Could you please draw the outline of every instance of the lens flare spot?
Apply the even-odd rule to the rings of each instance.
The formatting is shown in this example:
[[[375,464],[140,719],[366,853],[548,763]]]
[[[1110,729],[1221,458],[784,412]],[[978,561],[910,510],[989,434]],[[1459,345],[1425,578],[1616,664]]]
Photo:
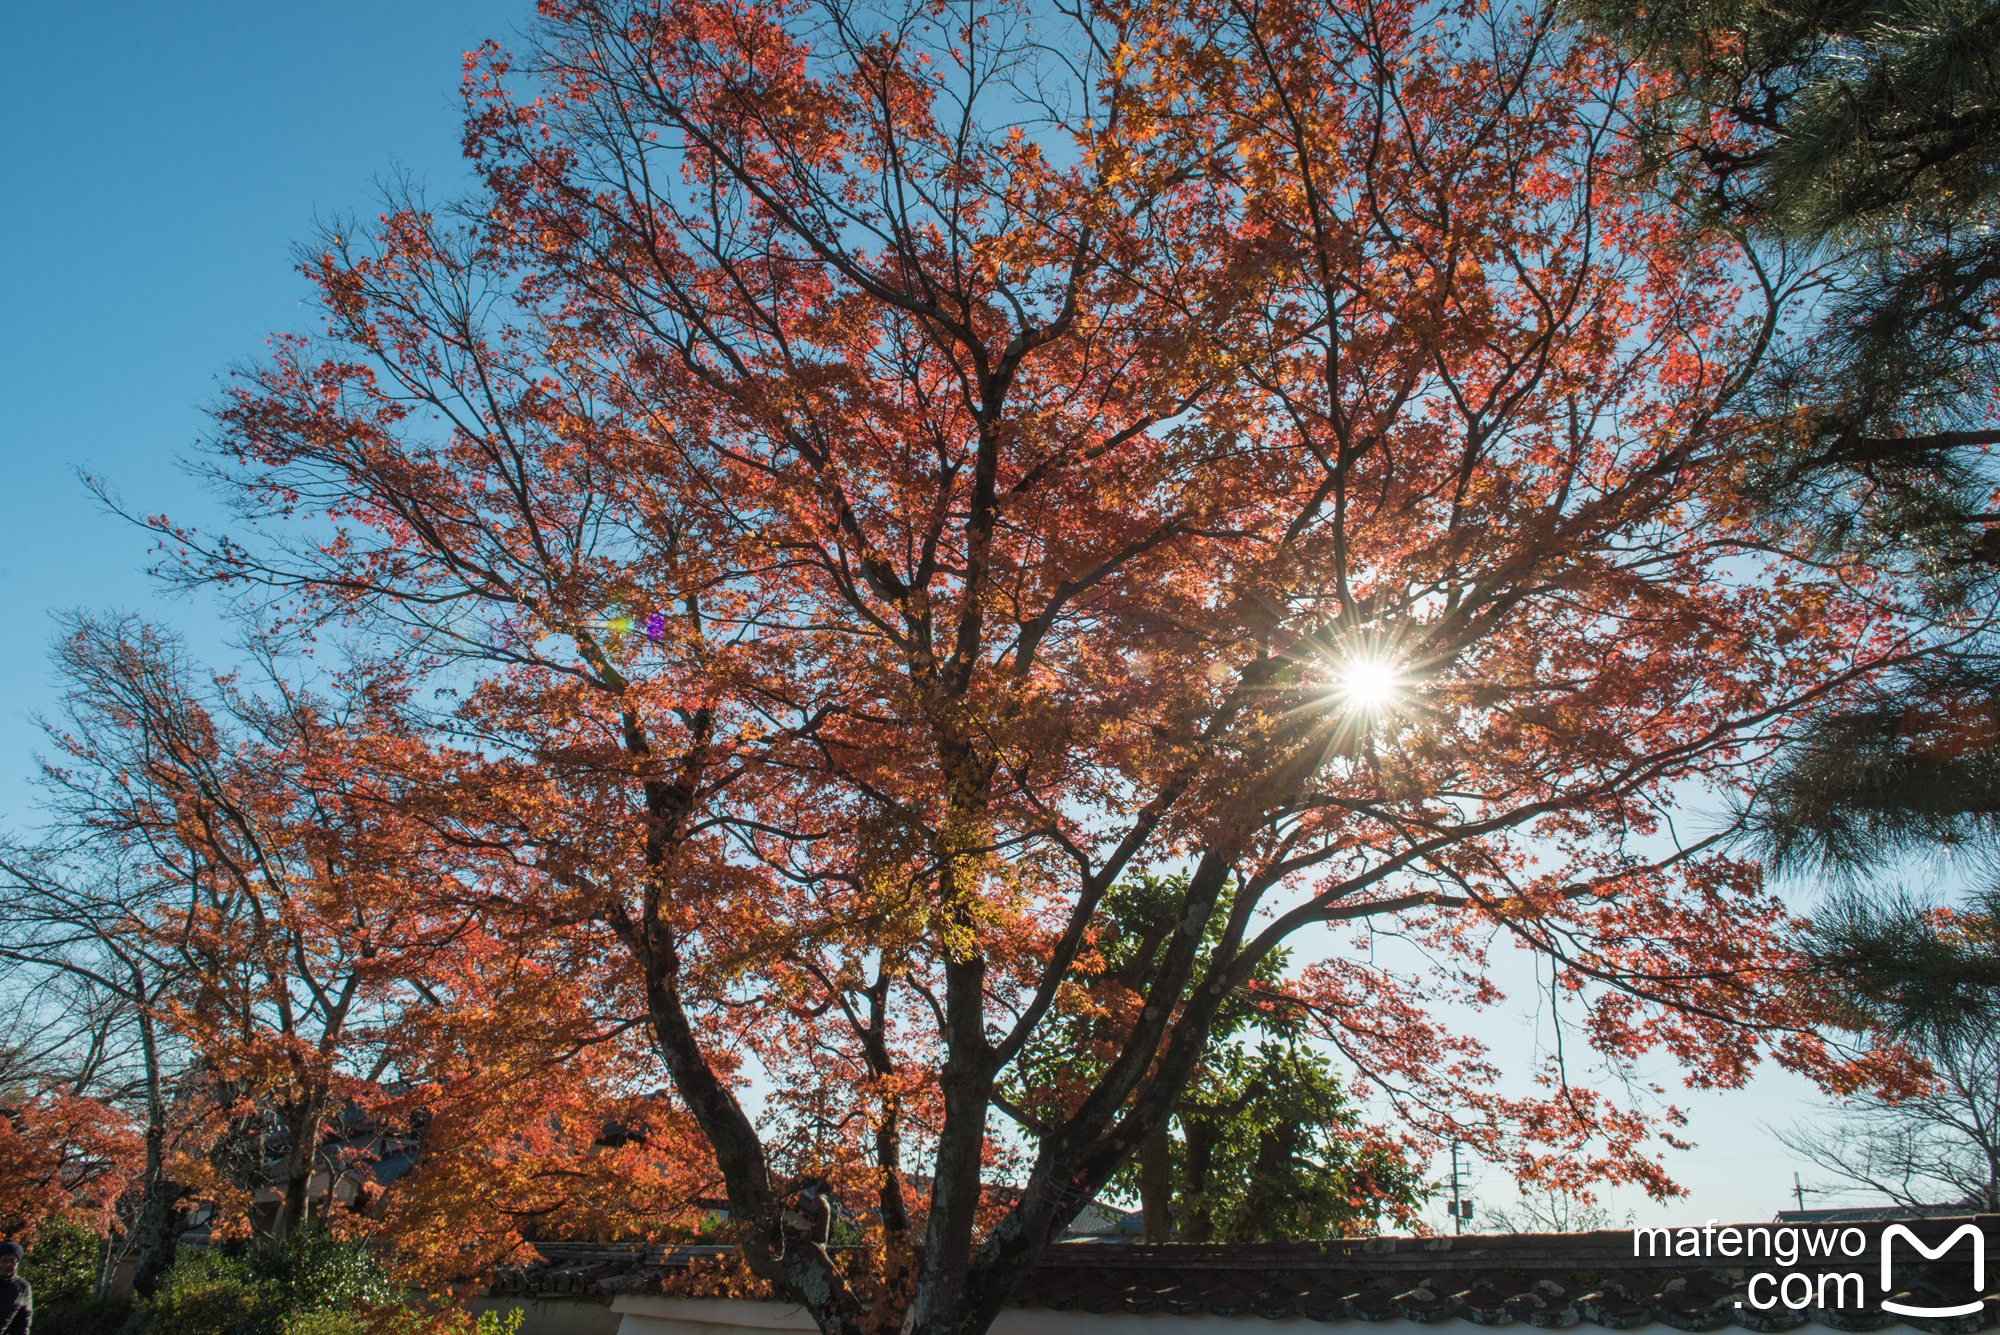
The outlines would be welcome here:
[[[1364,709],[1382,708],[1392,702],[1401,691],[1398,673],[1392,664],[1376,657],[1361,657],[1348,662],[1339,672],[1339,687],[1342,698],[1352,706]]]

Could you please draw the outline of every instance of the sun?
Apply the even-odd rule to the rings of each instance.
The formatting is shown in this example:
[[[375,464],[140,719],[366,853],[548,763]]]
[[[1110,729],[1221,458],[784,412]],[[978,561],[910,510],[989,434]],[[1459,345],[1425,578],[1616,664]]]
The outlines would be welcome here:
[[[1359,656],[1347,662],[1338,673],[1339,690],[1343,699],[1352,706],[1362,709],[1379,709],[1391,703],[1400,693],[1400,683],[1397,671],[1388,661],[1372,656]]]

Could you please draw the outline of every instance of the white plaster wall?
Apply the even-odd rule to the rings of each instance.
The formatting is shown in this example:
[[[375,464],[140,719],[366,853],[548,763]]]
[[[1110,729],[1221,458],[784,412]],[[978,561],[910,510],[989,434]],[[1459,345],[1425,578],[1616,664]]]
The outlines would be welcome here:
[[[750,1331],[815,1331],[816,1325],[800,1306],[740,1299],[698,1299],[665,1297],[654,1295],[620,1295],[614,1298],[610,1310],[623,1316],[615,1335],[743,1335]]]
[[[1078,1309],[1062,1313],[1043,1308],[1009,1308],[993,1323],[991,1335],[1262,1335],[1266,1332],[1324,1332],[1326,1325],[1300,1316],[1271,1320],[1254,1316],[1175,1315],[1167,1312],[1094,1314]],[[611,1306],[623,1318],[615,1335],[744,1335],[753,1331],[809,1332],[816,1328],[802,1308],[785,1304],[739,1300],[693,1299],[621,1294]],[[1396,1321],[1397,1335],[1493,1335],[1491,1329],[1459,1318],[1420,1327]],[[1649,1323],[1636,1329],[1651,1335],[1680,1335],[1660,1323]],[[1367,1328],[1364,1323],[1342,1322],[1351,1334]]]
[[[525,1311],[520,1335],[616,1335],[620,1328],[620,1317],[602,1301],[579,1301],[574,1299],[518,1297],[475,1298],[464,1303],[464,1310],[474,1314],[484,1311],[493,1311],[503,1316],[517,1308]]]

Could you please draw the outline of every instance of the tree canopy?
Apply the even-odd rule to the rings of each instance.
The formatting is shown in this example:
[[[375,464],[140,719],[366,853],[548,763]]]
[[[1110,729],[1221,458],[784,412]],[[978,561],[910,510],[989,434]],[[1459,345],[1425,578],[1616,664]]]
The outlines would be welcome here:
[[[1951,617],[1900,571],[1860,572],[1773,537],[1745,493],[1765,438],[1755,394],[1806,272],[1658,205],[1623,128],[1636,87],[1623,61],[1526,8],[1407,2],[884,8],[693,1],[549,4],[523,49],[482,48],[466,66],[466,146],[480,189],[436,207],[406,186],[301,250],[326,319],[235,379],[199,465],[241,522],[212,534],[154,517],[170,580],[230,590],[271,633],[368,662],[367,720],[343,752],[422,873],[396,881],[398,923],[462,924],[541,981],[471,1008],[644,1034],[632,1086],[665,1069],[677,1122],[653,1140],[713,1177],[747,1261],[834,1332],[983,1330],[1048,1242],[1177,1120],[1198,1215],[1197,1141],[1250,1155],[1249,1192],[1271,1192],[1301,1162],[1362,1168],[1310,1227],[1409,1202],[1392,1169],[1452,1139],[1556,1191],[1603,1179],[1674,1191],[1656,1156],[1679,1113],[1581,1070],[1666,1053],[1696,1086],[1737,1086],[1766,1058],[1843,1088],[1906,1081],[1893,1053],[1835,1051],[1794,988],[1786,909],[1716,830],[1688,834],[1672,817],[1691,794],[1741,795],[1797,719],[1894,665]],[[1547,964],[1562,1046],[1519,1088],[1429,1006],[1497,1001],[1488,952],[1517,946]],[[1212,1123],[1279,1096],[1318,1108],[1310,1139],[1232,1139]],[[1253,1008],[1284,1014],[1285,1040],[1229,1052],[1230,1031]],[[881,1260],[855,1274],[827,1252],[836,1212]],[[1376,932],[1415,942],[1430,965],[1403,971],[1364,944]],[[454,967],[473,997],[500,971],[470,956]],[[1145,906],[1117,892],[1150,872]]]
[[[2000,487],[1989,462],[1993,406],[2000,383],[1992,333],[2000,255],[1991,224],[1999,197],[2000,114],[1994,81],[2000,14],[1991,3],[1766,4],[1674,0],[1662,5],[1580,0],[1570,10],[1610,34],[1656,71],[1645,115],[1651,149],[1681,188],[1702,194],[1711,226],[1747,228],[1826,256],[1824,287],[1794,353],[1773,359],[1758,397],[1770,447],[1749,490],[1781,524],[1815,530],[1826,558],[1921,572],[1937,602],[1991,603],[2000,556]],[[1993,852],[2000,683],[1992,639],[1973,623],[1940,633],[1906,669],[1824,707],[1769,777],[1755,821],[1761,851],[1778,870],[1810,869],[1850,880],[1938,850]],[[1839,982],[1878,1002],[1897,993],[1895,1028],[1924,1028],[1961,1009],[1990,1014],[1977,995],[1997,973],[1994,958],[1943,945],[1908,901],[1877,911],[1849,894],[1827,905],[1808,941]],[[1960,982],[1940,990],[1940,973],[1941,950],[1955,959]]]
[[[2000,126],[1993,72],[2000,26],[1991,3],[1743,3],[1684,0],[1642,5],[1616,0],[1577,0],[1568,9],[1623,43],[1657,75],[1644,115],[1651,151],[1722,226],[1742,226],[1838,257],[1827,272],[1809,337],[1768,369],[1763,399],[1774,429],[1764,488],[1790,521],[1818,525],[1831,546],[1877,562],[1916,558],[1944,585],[1970,585],[1989,594],[2000,545],[1985,450],[1998,440],[1989,420],[1996,379],[1992,330],[2000,257],[1992,232]]]

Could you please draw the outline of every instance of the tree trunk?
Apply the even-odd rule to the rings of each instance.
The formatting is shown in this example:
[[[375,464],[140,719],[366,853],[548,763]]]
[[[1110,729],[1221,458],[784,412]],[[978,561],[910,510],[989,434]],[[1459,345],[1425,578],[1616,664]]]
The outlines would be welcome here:
[[[1219,1127],[1205,1119],[1184,1119],[1186,1146],[1182,1209],[1180,1221],[1183,1242],[1204,1243],[1213,1239],[1214,1226],[1210,1179],[1213,1155],[1219,1136]]]
[[[134,1223],[133,1236],[137,1251],[134,1279],[135,1292],[150,1298],[162,1276],[174,1265],[182,1224],[179,1204],[185,1188],[165,1178],[164,1155],[168,1113],[165,1102],[156,1030],[150,1010],[140,1009],[139,1026],[147,1092],[146,1158],[141,1201]],[[144,989],[134,989],[143,999]]]
[[[306,1214],[310,1207],[309,1192],[311,1174],[309,1166],[305,1173],[292,1172],[282,1183],[282,1198],[277,1207],[265,1245],[267,1250],[277,1250],[287,1236],[301,1230],[307,1221]]]
[[[276,1249],[288,1235],[302,1230],[309,1221],[311,1183],[316,1163],[321,1099],[309,1097],[280,1112],[289,1147],[284,1162],[283,1175],[277,1185],[282,1193],[266,1242],[267,1248]],[[332,1182],[329,1174],[329,1208]]]
[[[1171,1143],[1166,1125],[1162,1125],[1141,1141],[1138,1153],[1138,1176],[1142,1218],[1142,1240],[1147,1243],[1164,1243],[1172,1240],[1173,1232]]]
[[[1295,1151],[1298,1131],[1295,1123],[1284,1123],[1260,1131],[1257,1156],[1252,1172],[1250,1185],[1239,1208],[1227,1227],[1225,1240],[1232,1243],[1255,1241],[1261,1236],[1284,1230],[1266,1228],[1269,1221],[1283,1212],[1288,1202],[1278,1184],[1282,1182],[1284,1169]]]
[[[134,1287],[138,1294],[149,1297],[154,1293],[161,1278],[174,1264],[183,1223],[180,1203],[185,1189],[179,1184],[166,1179],[163,1162],[164,1126],[148,1127],[146,1139],[147,1163],[142,1197],[134,1227],[134,1239],[137,1248]]]

